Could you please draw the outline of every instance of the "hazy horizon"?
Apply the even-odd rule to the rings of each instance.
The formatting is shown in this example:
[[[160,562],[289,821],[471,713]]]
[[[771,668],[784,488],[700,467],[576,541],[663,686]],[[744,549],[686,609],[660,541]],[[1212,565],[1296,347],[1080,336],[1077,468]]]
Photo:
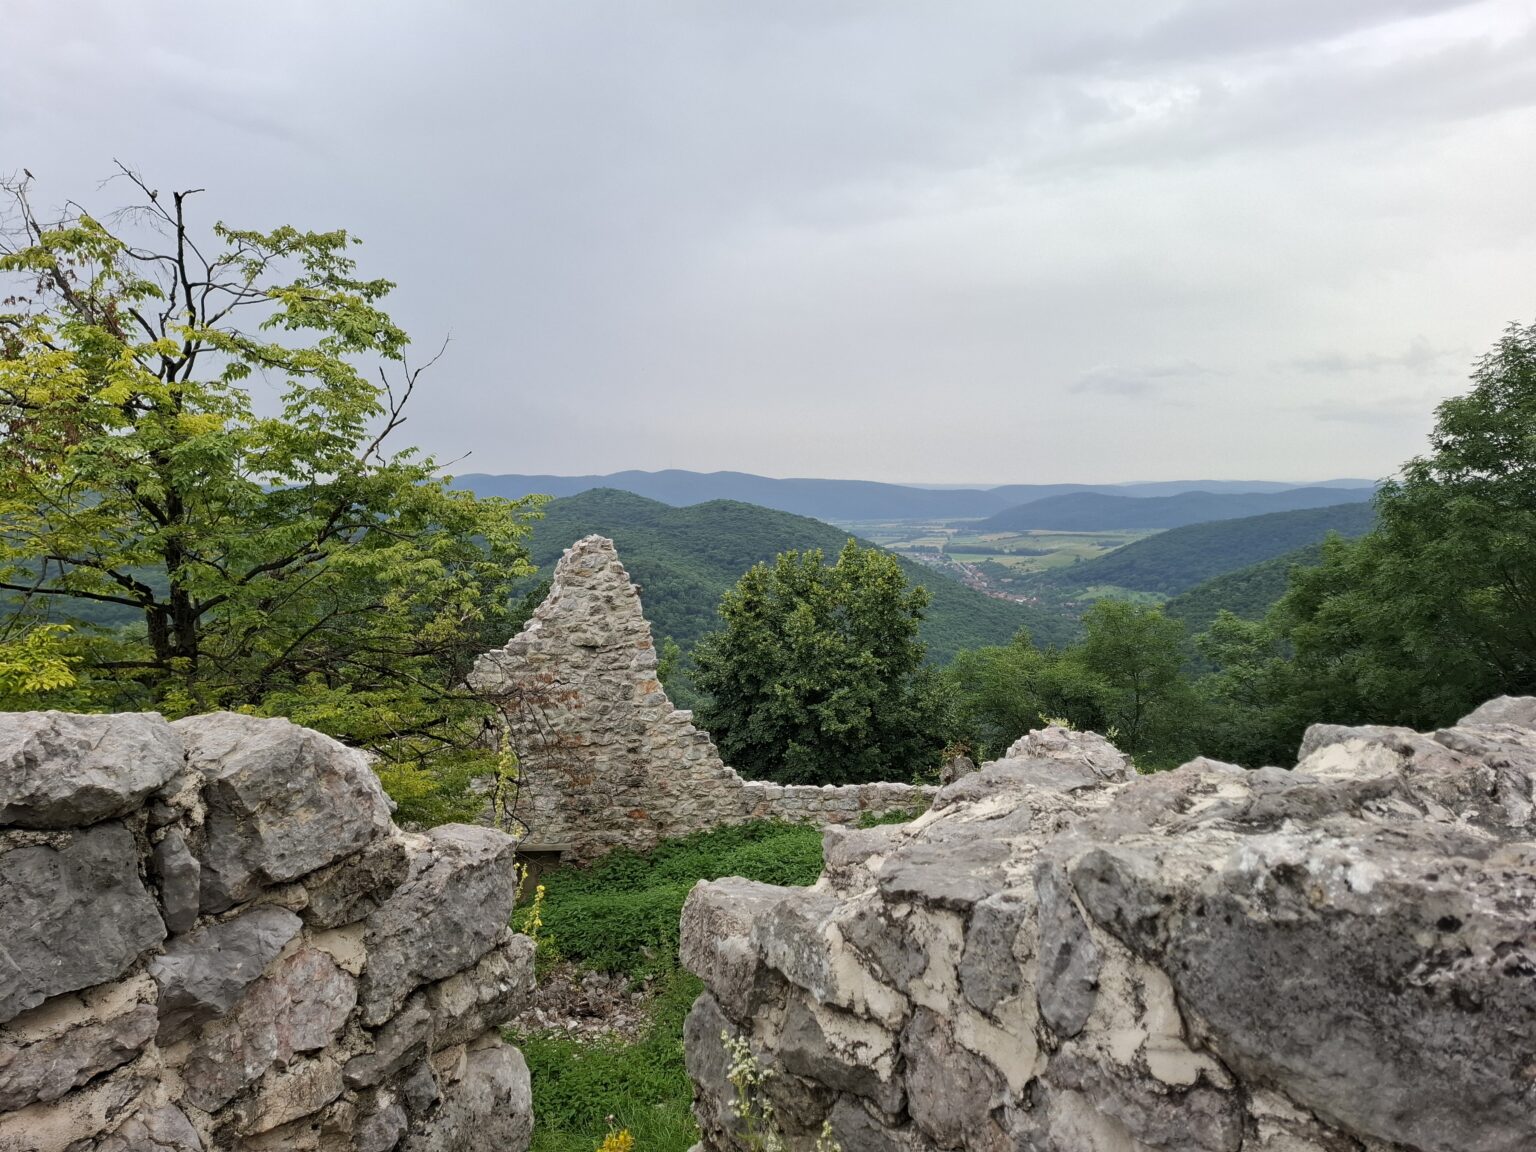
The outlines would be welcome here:
[[[40,206],[75,199],[100,213],[123,202],[125,188],[99,184],[119,158],[159,188],[207,188],[194,204],[204,225],[344,227],[363,238],[361,270],[400,283],[387,305],[425,357],[452,338],[402,434],[463,473],[578,474],[671,469],[954,485],[979,472],[1009,483],[1117,483],[1203,476],[1386,476],[1424,448],[1437,402],[1465,389],[1469,367],[1510,322],[1536,318],[1536,11],[1527,0],[1305,0],[1265,6],[1233,0],[1107,0],[1078,6],[825,4],[419,4],[382,0],[240,6],[21,0],[7,11],[8,66],[0,75],[0,174],[31,169]]]

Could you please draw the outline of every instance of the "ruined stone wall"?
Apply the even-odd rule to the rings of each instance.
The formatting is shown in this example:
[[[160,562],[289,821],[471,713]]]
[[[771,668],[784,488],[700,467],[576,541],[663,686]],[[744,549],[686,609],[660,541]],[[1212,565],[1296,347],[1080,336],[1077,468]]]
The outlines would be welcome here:
[[[156,714],[78,715],[51,712],[0,714],[0,1152],[263,1152],[281,1150],[452,1152],[526,1149],[532,1124],[527,1067],[497,1031],[532,991],[532,942],[506,929],[515,891],[513,839],[492,829],[448,825],[419,836],[402,833],[363,754],[283,720],[214,713],[169,724]]]
[[[942,790],[929,813],[907,826],[827,830],[825,875],[814,888],[788,889],[730,879],[696,886],[683,913],[682,959],[707,985],[686,1022],[686,1049],[706,1151],[743,1147],[723,1034],[746,1038],[768,1076],[762,1089],[793,1149],[809,1149],[825,1123],[844,1152],[922,1152],[931,1148],[1034,1152],[1529,1152],[1536,1136],[1536,699],[1499,699],[1443,732],[1317,726],[1308,732],[1296,770],[1245,770],[1206,760],[1142,778],[1101,738],[1051,729],[1024,737],[1003,759]]]
[[[475,689],[501,697],[522,768],[517,816],[528,828],[525,851],[557,850],[577,861],[590,860],[617,846],[646,850],[664,838],[762,817],[820,823],[852,823],[864,815],[925,808],[936,789],[907,784],[883,783],[837,787],[791,786],[744,780],[723,764],[708,734],[693,726],[691,712],[675,710],[656,676],[657,655],[639,596],[609,539],[590,535],[568,549],[554,571],[550,592],[521,633],[502,648],[480,657],[469,680]]]

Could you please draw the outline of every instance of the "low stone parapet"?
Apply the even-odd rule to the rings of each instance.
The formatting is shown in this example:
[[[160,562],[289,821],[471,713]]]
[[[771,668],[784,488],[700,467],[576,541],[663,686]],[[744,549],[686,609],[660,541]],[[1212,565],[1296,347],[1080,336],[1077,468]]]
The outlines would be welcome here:
[[[1317,726],[1308,732],[1296,769],[1249,771],[1205,759],[1143,778],[1102,738],[1055,728],[1029,734],[1003,758],[941,790],[928,813],[907,825],[826,831],[824,877],[812,888],[785,888],[730,878],[696,885],[682,914],[681,958],[706,984],[684,1028],[705,1152],[760,1149],[770,1125],[791,1152],[837,1144],[846,1152],[1015,1149],[1039,1152],[1521,1152],[1536,1145],[1536,698],[1500,699],[1440,732]]]
[[[171,723],[154,714],[78,715],[50,712],[0,715],[0,1152],[263,1152],[267,1150],[454,1152],[527,1149],[532,1125],[528,1070],[498,1031],[532,993],[532,942],[507,928],[516,888],[513,839],[493,829],[450,825],[412,836],[392,825],[390,806],[363,754],[283,720],[215,713]]]

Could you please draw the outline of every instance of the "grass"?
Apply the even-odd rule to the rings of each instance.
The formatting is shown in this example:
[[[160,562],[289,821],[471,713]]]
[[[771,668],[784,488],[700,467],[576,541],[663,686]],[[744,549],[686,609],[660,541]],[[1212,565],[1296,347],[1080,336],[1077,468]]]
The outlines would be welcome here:
[[[629,1129],[643,1152],[683,1152],[699,1138],[690,1112],[692,1089],[684,1068],[682,1022],[702,985],[678,964],[678,920],[688,892],[698,880],[734,875],[776,884],[803,885],[814,883],[822,867],[820,828],[757,821],[663,842],[649,855],[617,850],[588,869],[561,869],[543,878],[541,951],[554,952],[585,967],[649,980],[655,991],[648,1029],[636,1043],[578,1040],[556,1030],[512,1035],[531,1067],[536,1124],[531,1152],[593,1152],[613,1125]]]

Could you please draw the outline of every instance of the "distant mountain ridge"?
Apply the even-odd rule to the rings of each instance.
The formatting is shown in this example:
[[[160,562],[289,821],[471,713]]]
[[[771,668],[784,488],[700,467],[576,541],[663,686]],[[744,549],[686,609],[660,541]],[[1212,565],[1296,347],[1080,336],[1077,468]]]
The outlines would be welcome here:
[[[1093,492],[1076,492],[1030,501],[983,519],[975,528],[984,532],[1017,532],[1034,530],[1073,531],[1172,529],[1205,522],[1244,518],[1269,513],[1370,501],[1375,489],[1349,489],[1314,486],[1274,492],[1243,493],[1191,491],[1169,496],[1134,497]]]
[[[720,499],[733,500],[827,521],[970,518],[986,517],[1027,502],[1074,493],[1096,493],[1137,498],[1154,498],[1182,492],[1243,493],[1279,492],[1299,488],[1372,489],[1374,481],[1360,479],[1331,480],[1305,486],[1273,481],[1161,481],[1119,485],[1049,484],[1018,484],[987,488],[931,488],[870,481],[799,478],[778,479],[731,471],[704,473],[681,470],[635,471],[583,476],[467,474],[454,477],[454,484],[483,496],[519,497],[537,493],[563,498],[598,488],[616,489],[679,507]]]
[[[642,604],[658,641],[669,636],[686,649],[719,624],[716,608],[722,595],[754,564],[787,550],[821,548],[830,562],[847,541],[850,533],[813,519],[733,501],[715,501],[679,508],[614,489],[598,489],[550,502],[534,526],[528,549],[545,577],[564,550],[584,535],[595,533],[614,539],[623,562],[641,589]],[[1030,605],[991,598],[904,558],[898,558],[910,582],[927,587],[932,598],[920,633],[935,661],[945,662],[961,648],[1006,643],[1023,627],[1041,643],[1066,643],[1076,631],[1074,623],[1061,615]]]
[[[1372,503],[1356,502],[1323,507],[1275,512],[1250,517],[1211,521],[1175,528],[1135,542],[1093,560],[1039,574],[1034,580],[1035,586],[1080,589],[1104,585],[1174,596],[1220,577],[1303,550],[1316,549],[1331,532],[1350,538],[1362,535],[1374,528],[1377,517]]]

